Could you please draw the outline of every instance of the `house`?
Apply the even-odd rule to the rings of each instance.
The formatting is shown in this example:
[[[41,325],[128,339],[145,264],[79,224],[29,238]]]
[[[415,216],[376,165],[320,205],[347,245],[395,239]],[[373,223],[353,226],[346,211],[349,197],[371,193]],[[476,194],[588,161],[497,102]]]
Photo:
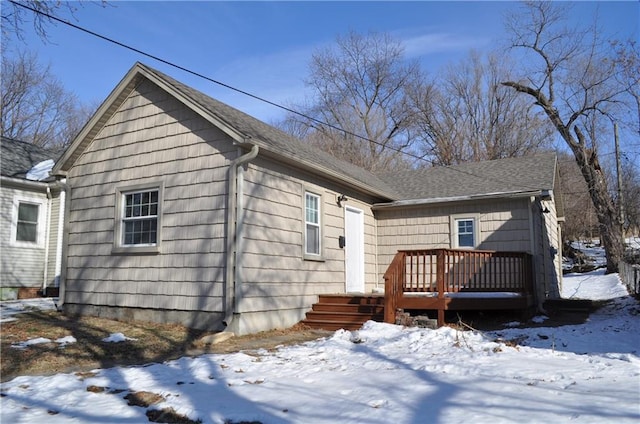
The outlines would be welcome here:
[[[526,252],[535,259],[537,302],[558,294],[561,273],[557,197],[557,168],[554,154],[449,168],[424,170],[406,175],[376,175],[324,153],[252,117],[207,96],[139,62],[121,80],[53,168],[53,173],[67,182],[69,205],[61,303],[67,313],[180,323],[194,328],[225,329],[243,334],[292,325],[301,320],[321,294],[383,292],[385,274],[398,250],[421,248],[495,249]]]
[[[64,204],[65,194],[61,183],[47,179],[48,174],[60,153],[2,136],[1,141],[0,190],[2,217],[1,237],[2,267],[0,271],[1,295],[3,300],[10,299],[35,297],[39,295],[56,295],[62,264],[62,239],[64,219]]]

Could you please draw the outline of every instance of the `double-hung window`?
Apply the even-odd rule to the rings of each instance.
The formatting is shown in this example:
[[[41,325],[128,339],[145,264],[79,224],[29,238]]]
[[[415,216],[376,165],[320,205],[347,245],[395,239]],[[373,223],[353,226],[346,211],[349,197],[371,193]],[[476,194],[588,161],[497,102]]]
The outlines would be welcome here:
[[[143,245],[155,245],[157,241],[157,232],[159,190],[147,190],[145,191],[124,194],[124,208],[122,233],[124,246]]]
[[[321,241],[322,237],[321,224],[321,196],[309,192],[305,192],[304,213],[305,218],[304,245],[304,253],[306,258],[321,257]]]
[[[162,196],[162,186],[153,186],[151,187],[131,187],[117,190],[118,202],[118,213],[116,225],[117,229],[116,238],[114,245],[116,251],[156,252],[160,242],[160,231]]]
[[[477,220],[473,217],[457,217],[453,219],[453,228],[454,248],[475,248],[477,244]]]
[[[23,198],[17,195],[13,200],[13,218],[11,240],[12,245],[24,247],[35,247],[40,248],[44,247],[45,241],[45,222],[46,207],[44,199],[35,198]]]
[[[21,242],[38,243],[38,227],[39,205],[30,203],[20,202],[18,206],[18,212],[16,228],[16,241]]]

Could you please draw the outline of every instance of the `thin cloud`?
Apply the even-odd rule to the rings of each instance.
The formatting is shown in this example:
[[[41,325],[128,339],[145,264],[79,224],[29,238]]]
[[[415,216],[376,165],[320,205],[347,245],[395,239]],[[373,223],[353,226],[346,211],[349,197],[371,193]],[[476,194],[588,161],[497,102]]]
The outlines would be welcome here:
[[[490,45],[490,38],[486,37],[474,37],[442,32],[440,33],[431,33],[402,38],[402,42],[405,48],[405,53],[407,58],[418,58],[422,56],[439,53],[465,52],[471,49],[480,49],[486,46]]]
[[[279,51],[268,54],[256,55],[228,62],[214,71],[213,77],[230,85],[283,106],[287,106],[300,101],[304,98],[307,92],[304,81],[308,76],[308,66],[315,46],[303,46]],[[208,86],[198,88],[218,99],[235,107],[259,119],[269,122],[282,118],[285,112],[278,108],[224,88],[214,88]]]

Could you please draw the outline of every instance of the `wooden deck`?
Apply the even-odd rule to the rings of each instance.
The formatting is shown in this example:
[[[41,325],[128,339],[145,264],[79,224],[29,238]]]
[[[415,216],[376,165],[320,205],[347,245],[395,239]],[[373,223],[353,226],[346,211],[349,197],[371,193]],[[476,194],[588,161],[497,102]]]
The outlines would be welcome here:
[[[438,315],[438,326],[445,325],[445,310],[466,310],[527,309],[533,305],[533,275],[531,254],[519,252],[504,252],[448,249],[433,249],[431,250],[404,250],[397,253],[384,276],[385,282],[385,322],[394,323],[397,310],[436,310]]]
[[[385,295],[354,295],[350,294],[320,295],[318,303],[314,304],[303,323],[310,327],[331,330],[342,328],[350,330],[358,329],[367,319],[395,323],[397,310],[437,311],[438,326],[445,325],[445,310],[527,310],[534,305],[532,257],[528,253],[446,249],[427,250],[404,250],[397,253],[384,275]]]

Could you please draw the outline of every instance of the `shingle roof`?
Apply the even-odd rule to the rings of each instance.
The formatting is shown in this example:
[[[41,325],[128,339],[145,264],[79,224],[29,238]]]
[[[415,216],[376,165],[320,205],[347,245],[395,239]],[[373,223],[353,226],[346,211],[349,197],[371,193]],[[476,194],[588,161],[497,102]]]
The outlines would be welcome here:
[[[354,179],[385,197],[392,198],[392,190],[387,183],[371,172],[345,161],[341,160],[249,115],[210,97],[184,84],[161,72],[142,64],[138,65],[173,87],[176,90],[195,102],[209,113],[244,135],[251,138],[250,142],[258,144],[262,148],[311,166],[319,166],[335,174]]]
[[[397,200],[432,199],[447,199],[482,196],[494,194],[521,193],[553,189],[556,169],[556,158],[555,153],[542,153],[537,155],[480,162],[475,162],[446,167],[442,166],[402,172],[389,173],[382,176],[384,180],[394,188],[397,195]]]
[[[386,174],[374,174],[350,163],[338,159],[274,127],[185,85],[165,74],[140,63],[140,66],[164,81],[239,132],[252,138],[252,142],[261,141],[260,146],[281,155],[296,158],[305,163],[321,165],[333,172],[353,178],[394,200],[445,198],[485,195],[493,193],[510,193],[552,189],[555,173],[555,154],[551,153],[533,156],[464,164],[450,167],[437,167]]]
[[[48,159],[57,160],[61,154],[29,143],[8,138],[3,136],[1,140],[0,172],[2,176],[25,179],[27,172],[37,164]]]
[[[439,199],[450,199],[508,193],[524,193],[552,189],[555,176],[555,155],[551,153],[535,156],[466,164],[449,167],[438,167],[385,174],[374,174],[362,168],[334,157],[282,131],[184,84],[161,72],[141,63],[136,63],[101,106],[55,167],[54,172],[66,173],[98,131],[143,78],[147,78],[167,91],[213,124],[218,125],[239,143],[247,145],[254,144],[260,146],[260,154],[291,164],[321,177],[336,181],[373,196],[379,202]]]

